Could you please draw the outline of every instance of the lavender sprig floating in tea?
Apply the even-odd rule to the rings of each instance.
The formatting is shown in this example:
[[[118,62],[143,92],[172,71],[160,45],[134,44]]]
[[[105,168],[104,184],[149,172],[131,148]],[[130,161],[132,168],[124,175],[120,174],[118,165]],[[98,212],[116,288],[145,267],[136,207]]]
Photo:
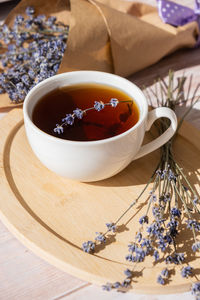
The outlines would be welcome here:
[[[21,15],[17,15],[11,29],[5,24],[0,27],[0,48],[1,52],[0,56],[0,60],[3,70],[0,69],[0,94],[4,93],[8,93],[9,97],[13,103],[22,102],[27,94],[35,85],[43,80],[56,74],[59,68],[66,46],[68,36],[69,26],[68,26],[56,21],[56,17],[52,16],[47,18],[45,15],[35,15],[35,9],[32,7],[27,7],[26,12],[27,18],[25,18]]]
[[[110,106],[114,108],[120,103],[129,103],[133,102],[132,100],[128,101],[119,101],[119,100],[115,98],[111,98],[109,102],[108,103],[104,103],[101,101],[96,101],[94,102],[94,106],[83,110],[79,108],[76,108],[73,112],[72,114],[66,114],[66,115],[62,120],[63,123],[61,124],[56,124],[56,127],[54,128],[54,132],[58,134],[62,134],[64,131],[63,125],[64,126],[68,126],[68,125],[72,126],[74,124],[75,118],[80,119],[84,118],[83,117],[88,111],[95,110],[98,112],[99,112],[105,108],[106,106]]]
[[[200,203],[199,196],[175,158],[173,152],[173,143],[175,136],[161,148],[161,157],[159,163],[148,182],[139,195],[121,215],[117,220],[106,224],[107,230],[104,232],[97,233],[97,237],[92,241],[84,242],[82,246],[83,250],[88,253],[94,253],[99,250],[98,246],[104,243],[104,247],[109,246],[106,243],[108,236],[114,227],[113,235],[116,235],[119,223],[138,201],[145,192],[151,182],[153,185],[152,190],[147,196],[146,213],[138,219],[138,229],[135,236],[132,241],[128,246],[128,253],[125,258],[129,262],[134,266],[124,271],[126,277],[120,282],[108,283],[103,286],[103,289],[109,291],[113,289],[121,290],[125,291],[132,283],[136,278],[136,273],[135,268],[139,263],[144,261],[147,256],[153,257],[152,259],[157,266],[163,259],[167,265],[157,276],[157,283],[163,285],[167,284],[173,275],[174,270],[174,266],[183,278],[188,279],[192,283],[191,290],[196,299],[200,300],[200,282],[195,282],[199,278],[192,279],[196,271],[193,267],[188,264],[187,257],[200,250],[200,224],[199,220],[200,214]],[[165,106],[174,109],[178,105],[186,103],[189,97],[192,79],[191,76],[189,80],[189,88],[186,94],[183,89],[186,79],[184,76],[178,79],[178,84],[174,88],[174,73],[170,71],[168,84],[163,80],[158,80],[155,85],[155,92],[152,88],[146,90],[148,98],[151,104],[151,93],[157,98],[157,106]],[[190,233],[193,240],[188,253],[184,248],[181,252],[176,238],[187,230]],[[190,107],[180,120],[177,130],[178,131],[185,117],[189,112],[193,106],[200,98],[196,96],[199,89],[200,85],[198,84],[193,94]],[[155,126],[159,132],[163,132],[169,127],[169,122],[165,120],[156,123]]]

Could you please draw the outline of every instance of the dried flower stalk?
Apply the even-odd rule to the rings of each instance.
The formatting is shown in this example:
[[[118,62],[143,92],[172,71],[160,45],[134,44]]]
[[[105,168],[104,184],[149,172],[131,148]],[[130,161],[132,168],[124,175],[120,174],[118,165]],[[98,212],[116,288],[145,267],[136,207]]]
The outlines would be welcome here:
[[[138,220],[139,226],[134,241],[128,245],[128,253],[125,258],[128,261],[133,263],[133,267],[124,271],[125,277],[122,282],[108,283],[103,286],[103,289],[108,291],[113,289],[122,290],[126,289],[131,286],[135,274],[134,270],[137,264],[145,260],[145,256],[152,256],[155,264],[159,263],[161,253],[165,255],[165,260],[167,267],[163,269],[157,278],[157,282],[162,285],[166,284],[172,275],[170,268],[175,265],[178,266],[182,277],[190,279],[192,284],[192,293],[195,295],[196,299],[200,299],[200,282],[193,282],[192,278],[194,270],[191,266],[184,263],[187,257],[187,253],[178,252],[176,240],[181,231],[180,225],[182,221],[181,215],[186,215],[186,227],[190,230],[193,237],[193,243],[191,249],[192,252],[200,251],[200,223],[198,220],[200,212],[200,201],[199,196],[185,174],[183,169],[177,162],[173,153],[173,143],[176,135],[162,147],[160,160],[151,177],[139,195],[121,215],[114,221],[106,224],[107,230],[104,232],[99,232],[93,241],[88,241],[83,243],[83,250],[88,253],[94,253],[97,246],[102,243],[106,243],[107,234],[114,231],[117,235],[117,230],[120,222],[125,216],[128,211],[134,206],[145,192],[151,182],[153,188],[147,198],[147,206],[146,213]],[[192,82],[192,75],[189,79],[189,85],[188,89],[184,94],[184,85],[186,81],[185,75],[178,79],[176,86],[174,72],[170,71],[168,78],[168,83],[162,79],[158,79],[154,84],[155,89],[149,88],[145,90],[150,104],[152,96],[155,97],[158,106],[168,107],[174,110],[178,106],[187,103],[190,93]],[[194,105],[200,98],[196,96],[200,86],[198,84],[190,100],[191,104],[188,109],[179,122],[177,133],[183,121]],[[160,135],[169,127],[169,120],[163,119],[154,124]],[[152,220],[150,224],[148,220]]]

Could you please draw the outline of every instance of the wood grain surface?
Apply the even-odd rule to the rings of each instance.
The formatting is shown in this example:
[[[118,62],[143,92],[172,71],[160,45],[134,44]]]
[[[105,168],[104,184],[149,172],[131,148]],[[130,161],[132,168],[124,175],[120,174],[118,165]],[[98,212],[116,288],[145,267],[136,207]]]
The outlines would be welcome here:
[[[35,299],[39,300],[48,299],[60,299],[77,300],[91,299],[95,298],[97,300],[125,299],[146,300],[162,300],[177,299],[188,300],[192,299],[191,294],[187,293],[160,296],[156,295],[149,296],[145,295],[120,294],[103,292],[100,288],[78,279],[68,274],[63,272],[49,264],[35,255],[25,247],[8,231],[4,225],[0,221],[0,299]],[[133,75],[129,79],[140,86],[144,85],[148,86],[153,84],[158,75],[164,78],[166,77],[169,69],[174,69],[176,72],[175,76],[178,78],[184,71],[187,77],[193,74],[192,92],[199,81],[200,65],[199,66],[200,56],[200,49],[193,49],[189,50],[181,50],[167,57],[156,64],[148,68]],[[188,116],[187,120],[196,127],[200,129],[200,106],[198,103]],[[4,18],[9,10],[12,6],[1,4],[0,9],[0,21]],[[193,7],[195,1],[189,0],[177,0],[178,3]],[[180,107],[177,112],[180,116],[185,111],[185,107]],[[156,5],[156,0],[142,0],[149,4]],[[0,109],[0,119],[9,109],[4,110]]]

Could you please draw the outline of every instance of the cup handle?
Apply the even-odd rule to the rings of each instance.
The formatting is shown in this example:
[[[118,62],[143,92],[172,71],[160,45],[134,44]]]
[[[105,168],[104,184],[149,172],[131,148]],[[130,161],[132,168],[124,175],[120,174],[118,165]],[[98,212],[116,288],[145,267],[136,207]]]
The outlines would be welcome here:
[[[166,118],[170,119],[171,123],[169,128],[160,136],[151,142],[146,144],[141,147],[139,151],[133,159],[134,160],[139,158],[157,149],[167,142],[174,134],[176,132],[177,124],[177,119],[176,115],[172,109],[165,107],[160,107],[155,109],[148,113],[146,128],[146,131],[149,131],[154,121],[162,117],[166,117]]]

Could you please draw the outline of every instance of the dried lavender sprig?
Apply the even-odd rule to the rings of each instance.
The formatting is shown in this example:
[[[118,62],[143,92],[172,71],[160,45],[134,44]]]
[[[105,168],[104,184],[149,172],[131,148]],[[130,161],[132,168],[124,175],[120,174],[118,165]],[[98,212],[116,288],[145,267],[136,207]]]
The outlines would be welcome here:
[[[0,58],[3,69],[0,73],[0,93],[7,93],[13,103],[17,103],[22,102],[30,89],[43,80],[56,74],[60,65],[66,47],[67,37],[68,39],[69,26],[56,21],[56,17],[51,16],[47,18],[43,15],[35,16],[35,11],[33,7],[29,7],[26,9],[27,19],[20,15],[16,16],[13,26],[10,28],[4,23],[0,28],[0,47],[3,51]],[[7,47],[7,51],[5,52],[6,47]]]
[[[152,239],[152,245],[154,242],[154,245],[157,239],[159,241],[158,246],[159,249],[160,247],[160,242],[165,243],[161,246],[166,248],[167,243],[171,244],[174,238],[177,234],[177,230],[176,228],[178,224],[175,220],[175,218],[180,218],[181,214],[180,210],[175,207],[171,209],[170,213],[171,217],[171,221],[170,221],[165,229],[167,233],[168,227],[170,230],[168,234],[168,237],[170,237],[170,240],[166,240],[166,242],[164,242],[164,227],[155,227],[151,227],[154,223],[149,227],[151,234],[153,234],[154,239]],[[131,254],[130,253],[127,257],[129,261],[138,262],[142,261],[144,260],[146,255],[152,254],[152,250],[154,251],[153,256],[155,255],[155,261],[159,260],[158,251],[154,249],[156,248],[147,248],[146,252],[139,248],[137,244],[133,243],[134,244],[128,245],[132,252],[136,251],[136,257]],[[175,247],[175,251],[173,255],[169,255],[165,258],[167,263],[181,264],[184,260],[184,254],[182,253],[177,253],[176,249]],[[158,279],[158,283],[163,284],[165,284],[165,277],[164,279],[162,275],[159,275]],[[149,240],[145,238],[143,238],[143,243],[140,244],[141,248],[145,246],[147,241],[149,245]],[[165,220],[162,220],[162,215],[160,215],[159,218],[163,225]],[[141,238],[140,236],[140,240],[141,242]],[[189,277],[189,273],[187,273],[188,275]],[[161,175],[163,174],[158,173]],[[138,251],[137,249],[139,249],[139,252]]]
[[[184,207],[189,219],[192,219],[192,216],[189,210],[188,209],[186,204],[183,198],[184,197],[181,197],[180,193],[176,186],[174,182],[172,184],[175,191],[179,197],[179,198],[181,201]],[[192,230],[195,242],[196,242],[196,235],[195,231],[194,224],[190,225],[192,226]]]
[[[131,285],[132,281],[134,278],[134,274],[133,270],[139,262],[143,261],[147,255],[153,255],[156,263],[159,259],[159,255],[157,249],[156,251],[155,243],[157,243],[158,251],[161,246],[162,242],[162,250],[163,252],[167,245],[167,243],[171,243],[173,235],[169,241],[164,241],[165,235],[164,237],[164,227],[161,225],[164,224],[163,216],[161,214],[158,219],[149,226],[147,227],[147,231],[149,235],[148,237],[142,238],[142,234],[143,233],[139,232],[139,237],[138,242],[135,242],[128,245],[130,253],[126,257],[127,260],[134,263],[133,269],[131,269],[133,276],[129,279],[127,287]],[[176,250],[174,254],[167,257],[167,262],[178,264],[182,263],[184,259],[184,254],[179,252],[178,254]],[[173,218],[180,218],[181,214],[179,210],[173,207],[172,212]],[[163,278],[164,275],[160,275],[158,279],[158,283],[165,284],[165,278]],[[140,220],[146,220],[146,218],[140,218],[139,222],[143,227],[146,222],[148,225],[148,220],[144,222]],[[116,288],[114,284],[109,283],[110,290]],[[122,284],[116,287],[119,289],[122,287]],[[158,200],[154,197],[154,204]],[[175,234],[173,228],[173,232],[170,233],[170,235]],[[158,171],[159,176],[163,175]],[[165,230],[168,231],[168,226]],[[153,216],[156,217],[156,215]]]
[[[189,190],[185,190],[184,186],[181,181],[180,176],[185,180],[188,186],[196,199],[198,199],[197,195],[189,181],[187,179],[185,175],[174,159],[172,152],[171,145],[172,147],[172,141],[169,148],[168,148],[170,159],[170,161],[175,170],[175,172],[179,173],[178,179],[179,181],[179,186],[182,190],[182,194],[186,193],[187,195],[188,191]],[[176,183],[175,181],[173,185],[176,195],[177,193],[179,198],[182,202],[183,206],[184,206],[190,220],[192,217],[190,211],[189,211],[185,202],[185,197],[180,194],[178,188],[176,187]],[[190,111],[194,105],[195,104],[199,101],[199,96],[196,101],[194,101],[196,94],[196,93],[199,88],[199,84],[196,88],[192,98],[192,104],[183,116],[179,123],[177,130],[179,129],[185,117]],[[193,232],[194,240],[196,241],[193,245],[193,249],[194,251],[199,250],[199,244],[200,244],[196,239],[195,228],[196,230],[195,223],[197,221],[191,221],[191,225],[190,225]],[[182,276],[187,278],[186,274],[189,276],[190,274],[182,272]],[[185,267],[181,270],[186,270],[187,267]],[[163,152],[167,149],[163,147]],[[171,104],[169,100],[169,108]],[[190,87],[191,85],[191,79],[190,81]],[[167,143],[168,147],[169,143]],[[199,227],[200,229],[200,225],[199,223]],[[173,139],[171,140],[174,140],[174,136]],[[198,209],[197,212],[199,212]],[[188,94],[189,96],[189,91]]]
[[[156,179],[154,179],[154,184],[152,190],[151,190],[149,198],[147,211],[145,216],[146,216],[149,210],[151,202],[152,204],[152,199],[154,199],[154,193],[157,187],[157,182],[159,177],[157,173],[156,172],[157,168],[156,167],[155,171],[150,178],[148,182],[145,186],[144,188],[139,195],[131,204],[120,216],[115,222],[107,223],[106,224],[108,230],[103,233],[101,232],[96,236],[95,240],[91,245],[91,241],[85,242],[83,243],[82,248],[85,252],[89,253],[93,253],[95,251],[95,247],[97,244],[97,242],[104,243],[105,243],[106,239],[106,235],[111,231],[116,232],[117,230],[117,225],[119,222],[126,214],[138,201],[141,197],[149,185],[153,180],[154,176],[156,176]],[[141,217],[139,221],[140,224],[147,223],[149,222],[141,222]],[[88,247],[89,244],[89,249]]]
[[[173,245],[174,250],[170,249],[171,254],[166,257],[166,263],[172,263],[176,265],[178,264],[182,265],[185,258],[185,253],[178,253],[176,249],[176,242],[175,238],[178,233],[178,225],[177,218],[180,219],[181,213],[180,208],[185,207],[190,223],[189,225],[192,230],[200,230],[200,223],[192,219],[192,216],[187,207],[187,194],[188,192],[185,188],[185,184],[182,182],[183,178],[186,182],[189,189],[192,187],[182,175],[177,168],[177,164],[174,158],[172,148],[172,140],[162,147],[159,173],[160,171],[160,179],[158,188],[159,192],[159,201],[160,201],[165,193],[171,193],[171,198],[166,202],[164,207],[159,203],[159,210],[157,211],[158,206],[153,207],[153,213],[157,212],[155,216],[159,217],[162,225],[165,220],[162,220],[163,213],[168,204],[168,218],[170,218],[170,222],[165,226],[160,225],[157,227],[159,219],[153,223],[149,225],[148,230],[150,234],[154,237],[154,241],[159,240],[157,246],[166,248],[165,241],[162,245],[159,243],[163,243],[164,232],[168,233],[166,242],[169,246]],[[171,96],[171,91],[168,91],[166,103],[162,100],[165,105],[174,109],[174,103],[176,99],[179,105],[182,91],[182,87],[177,90],[179,90],[178,94],[175,98]],[[139,249],[137,254],[139,258],[133,260],[134,263],[138,263],[139,261],[143,261],[146,255],[142,249]],[[149,243],[150,242],[143,239],[142,232],[137,233],[137,242],[141,246]],[[182,267],[182,276],[187,277],[191,275],[191,267]],[[168,122],[160,122],[159,131],[162,132],[168,127]],[[136,251],[138,244],[133,243],[128,246],[131,251]],[[193,244],[193,252],[199,249],[199,241]],[[193,285],[196,295],[200,290],[198,283]],[[155,259],[158,260],[158,251],[156,250],[152,253],[155,254]],[[178,200],[182,202],[182,206],[183,207],[178,208]],[[171,207],[172,201],[175,201],[175,207]],[[115,288],[114,284],[110,284],[110,289]],[[170,90],[175,89],[171,83],[170,86]],[[129,254],[128,260],[132,259],[132,254]],[[170,80],[173,80],[173,76],[170,74]],[[180,81],[183,86],[185,80]],[[131,283],[130,278],[129,278],[128,287]],[[190,190],[195,196],[194,190]],[[144,225],[145,221],[141,223]],[[160,280],[164,277],[162,275]],[[119,287],[119,281],[117,286]],[[190,107],[188,111],[192,108]],[[196,94],[197,89],[195,91]]]
[[[130,248],[131,253],[135,252],[137,256],[132,256],[134,255],[130,254],[127,256],[128,260],[137,263],[144,260],[146,255],[147,255],[151,254],[153,249],[151,246],[144,251],[143,247],[149,244],[150,246],[148,238],[147,240],[143,238],[143,242],[142,242],[139,247],[138,245],[134,243],[129,245],[129,250]],[[168,255],[166,258],[166,263],[181,264],[183,263],[185,258],[184,253],[177,253],[176,249],[175,247],[175,251],[172,255]],[[170,212],[172,225],[171,224],[168,226],[172,226],[171,230],[173,230],[170,234],[169,236],[171,236],[171,240],[173,240],[174,236],[173,235],[178,233],[174,233],[174,225],[176,222],[174,223],[174,218],[178,217],[179,219],[181,215],[180,209],[179,211],[176,207],[172,208]],[[181,275],[184,277],[188,277],[192,274],[192,270],[191,267],[183,267],[181,271]],[[155,244],[156,239],[160,239],[162,235],[162,231],[157,231],[159,228],[154,231],[156,232],[152,231],[154,237],[157,237],[153,240]],[[165,278],[164,279],[162,274],[158,276],[158,281],[156,281],[160,284],[164,284],[166,283]],[[170,181],[176,183],[173,176],[172,176],[170,171]],[[129,279],[127,286],[128,288],[131,284],[132,280],[134,276],[133,277]],[[115,285],[110,283],[110,285],[109,283],[110,289],[116,288]],[[121,285],[117,285],[118,290],[122,285],[120,284]],[[158,259],[154,259],[157,261],[160,258],[158,256]],[[162,176],[161,172],[160,174],[159,172],[160,176]],[[172,242],[168,241],[170,245],[170,243]],[[159,217],[162,218],[162,216]],[[154,252],[155,254],[155,249]]]
[[[197,283],[193,283],[192,286],[192,293],[195,297],[196,300],[200,300],[200,282],[195,282]]]
[[[66,115],[62,120],[63,123],[61,124],[56,124],[56,127],[54,128],[54,132],[58,134],[60,134],[64,132],[64,128],[62,127],[70,125],[71,126],[73,125],[76,118],[78,119],[82,119],[83,117],[88,111],[95,110],[99,112],[103,110],[106,106],[110,106],[114,108],[117,107],[118,104],[123,103],[133,103],[133,100],[119,101],[119,100],[115,98],[111,98],[109,102],[107,103],[105,103],[101,101],[95,101],[93,107],[87,108],[83,110],[79,108],[76,108],[73,112],[72,114],[66,114]]]
[[[113,283],[109,283],[109,282],[102,286],[102,289],[106,291],[110,291],[114,289],[118,291],[124,292],[125,291],[131,286],[132,281],[135,276],[135,270],[137,263],[136,263],[132,269],[128,269],[124,270],[124,275],[126,275],[126,277],[120,282],[118,281]]]
[[[108,228],[104,233],[100,233],[106,240],[106,235],[111,231],[111,227],[110,225],[111,223],[113,228],[114,227],[115,228],[114,232],[118,231],[117,230],[117,226],[120,221],[127,213],[138,201],[144,193],[150,184],[152,182],[155,175],[156,169],[155,171],[152,175],[147,183],[139,195],[128,207],[117,219],[115,222],[107,223],[106,222],[106,227]],[[89,242],[89,245],[91,241],[84,242],[82,245],[82,248],[84,252],[90,253],[90,254],[94,252],[95,250],[96,244],[97,246],[96,240],[95,240],[92,245],[89,249],[84,245],[88,245]],[[109,223],[109,227],[108,225]]]

